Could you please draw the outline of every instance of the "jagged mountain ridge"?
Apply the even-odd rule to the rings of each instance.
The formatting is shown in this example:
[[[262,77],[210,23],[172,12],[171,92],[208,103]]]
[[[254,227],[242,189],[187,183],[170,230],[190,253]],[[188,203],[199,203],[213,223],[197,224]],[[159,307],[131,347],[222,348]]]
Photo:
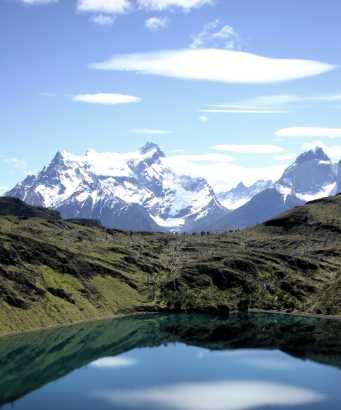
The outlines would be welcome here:
[[[7,195],[18,198],[32,205],[52,208],[59,211],[64,218],[85,218],[98,219],[106,226],[124,229],[150,231],[174,230],[194,231],[207,224],[206,220],[215,220],[224,216],[227,212],[219,203],[212,188],[205,179],[176,174],[165,162],[165,155],[156,144],[148,143],[140,151],[128,154],[99,153],[88,150],[84,156],[75,156],[65,151],[58,153],[49,165],[36,176],[28,176],[25,180],[14,187]]]
[[[100,153],[89,150],[82,156],[75,156],[65,151],[57,153],[54,159],[37,176],[29,176],[22,182],[16,185],[7,195],[21,199],[32,205],[52,208],[59,211],[64,218],[86,218],[100,220],[104,226],[120,229],[140,231],[184,231],[189,232],[222,230],[248,227],[264,221],[305,202],[341,192],[341,163],[335,165],[320,147],[299,155],[293,164],[286,169],[280,179],[274,183],[269,180],[260,180],[248,187],[241,183],[231,190],[216,195],[206,179],[177,174],[169,167],[165,155],[156,144],[147,143],[140,151],[126,154]]]
[[[302,153],[291,166],[286,169],[277,184],[277,189],[283,193],[293,195],[304,202],[318,199],[324,196],[334,195],[336,192],[336,181],[337,177],[336,166],[320,147],[316,147],[315,149]]]
[[[319,199],[327,196],[334,195],[341,191],[341,162],[337,167],[319,146],[299,155],[293,164],[288,167],[277,182],[268,185],[264,190],[260,189],[252,198],[241,206],[235,209],[230,213],[219,220],[212,226],[212,230],[241,229],[246,228],[261,223],[282,213],[296,206],[302,205],[306,202]],[[258,183],[248,188],[241,184],[232,190],[223,194],[225,198],[234,198],[243,201],[243,195],[248,195],[250,190]],[[263,181],[259,181],[259,187]],[[217,198],[221,198],[221,193]]]
[[[218,193],[217,197],[223,206],[230,210],[234,210],[242,206],[251,200],[254,196],[263,191],[273,186],[273,182],[270,180],[259,180],[250,186],[246,186],[242,181],[236,186],[229,191],[225,192]]]

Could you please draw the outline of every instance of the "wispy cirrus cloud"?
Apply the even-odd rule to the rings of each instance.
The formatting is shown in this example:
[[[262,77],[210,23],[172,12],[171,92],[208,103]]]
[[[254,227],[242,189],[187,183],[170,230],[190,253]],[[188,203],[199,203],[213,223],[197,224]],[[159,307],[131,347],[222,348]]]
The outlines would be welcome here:
[[[98,93],[96,94],[84,94],[76,95],[72,97],[73,101],[87,103],[91,104],[112,105],[125,104],[138,103],[143,100],[139,97],[121,94],[105,93]]]
[[[216,106],[210,106],[210,108],[208,108],[200,110],[200,112],[205,113],[227,113],[248,114],[280,114],[287,113],[287,111],[283,110],[265,109],[250,107],[245,107],[231,106],[224,108],[226,107]]]
[[[199,8],[205,5],[212,5],[214,0],[137,0],[138,5],[142,8],[149,10],[156,10],[160,11],[172,8],[177,8],[187,12],[195,8]]]
[[[186,12],[190,11],[192,9],[202,7],[202,6],[212,4],[214,0],[136,0],[136,2],[131,0],[78,0],[77,8],[79,12],[105,13],[106,14],[123,14],[137,7],[149,11],[163,11],[169,9],[179,9]],[[51,2],[55,0],[21,0],[24,2]]]
[[[77,10],[80,12],[105,13],[106,14],[123,14],[127,12],[131,9],[131,4],[129,0],[78,0],[77,6]]]
[[[273,95],[265,95],[247,99],[237,102],[210,105],[199,111],[210,113],[237,113],[260,114],[275,114],[288,113],[293,105],[296,109],[297,107],[307,103],[325,102],[329,103],[334,102],[341,101],[341,95],[310,96],[290,94],[277,94]]]
[[[284,151],[282,147],[274,145],[266,145],[262,144],[252,145],[246,145],[241,144],[237,145],[226,144],[216,145],[209,147],[214,150],[221,151],[236,153],[245,154],[267,154],[280,153]]]
[[[11,173],[18,173],[24,175],[32,174],[32,171],[29,166],[26,160],[13,156],[8,156],[0,155],[0,161],[6,165],[9,169]],[[8,188],[4,186],[2,190],[7,192]],[[0,191],[1,193],[1,188]]]
[[[336,128],[314,127],[309,127],[293,126],[295,127],[290,127],[277,130],[274,134],[278,137],[287,138],[303,138],[307,137],[312,138],[341,138],[341,128]]]
[[[130,130],[130,133],[148,135],[163,135],[170,134],[173,132],[169,130],[158,129],[144,128],[135,128]]]
[[[114,21],[115,21],[115,17],[111,15],[100,14],[98,15],[92,16],[90,19],[90,21],[97,25],[102,26],[109,26],[113,25]]]
[[[228,155],[210,154],[191,154],[193,155],[186,154],[188,155],[185,154],[181,155],[175,155],[168,157],[168,161],[169,163],[173,163],[179,161],[188,162],[186,161],[193,162],[206,162],[219,163],[232,162],[236,160],[234,157],[226,156]]]
[[[269,58],[250,53],[219,49],[184,49],[182,50],[169,50],[156,52],[118,55],[102,62],[91,64],[91,68],[99,70],[126,71],[191,80],[200,80],[231,83],[250,84],[282,82],[314,76],[334,70],[336,67],[330,64],[310,60],[288,59]]]
[[[166,17],[149,17],[145,22],[145,27],[150,31],[154,32],[161,31],[167,28],[167,27],[169,23],[169,19]]]
[[[206,24],[200,32],[192,37],[192,43],[190,44],[190,48],[207,48],[212,47],[216,48],[233,49],[241,49],[241,40],[240,36],[234,28],[229,25],[225,25],[221,24],[220,19],[216,19]]]
[[[200,115],[199,117],[199,121],[203,123],[207,123],[208,121],[208,117],[205,115]]]
[[[15,157],[7,157],[9,158],[4,158],[3,161],[14,168],[21,170],[26,170],[28,167],[28,165],[26,161],[22,159]]]
[[[57,3],[60,1],[58,0],[20,0],[21,2],[21,3],[34,6],[35,5],[40,5]]]
[[[279,161],[287,161],[295,159],[298,155],[297,154],[289,153],[290,154],[285,154],[279,155],[274,157],[274,160]]]

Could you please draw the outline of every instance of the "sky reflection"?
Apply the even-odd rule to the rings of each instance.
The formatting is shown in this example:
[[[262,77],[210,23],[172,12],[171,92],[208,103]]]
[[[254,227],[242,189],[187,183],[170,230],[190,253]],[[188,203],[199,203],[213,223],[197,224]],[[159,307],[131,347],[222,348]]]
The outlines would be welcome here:
[[[261,381],[222,381],[207,383],[188,383],[162,386],[153,388],[95,392],[90,395],[113,404],[127,405],[133,407],[140,407],[146,405],[156,407],[160,407],[181,410],[242,410],[253,409],[262,406],[296,406],[316,403],[324,400],[325,396],[316,391],[284,384]]]

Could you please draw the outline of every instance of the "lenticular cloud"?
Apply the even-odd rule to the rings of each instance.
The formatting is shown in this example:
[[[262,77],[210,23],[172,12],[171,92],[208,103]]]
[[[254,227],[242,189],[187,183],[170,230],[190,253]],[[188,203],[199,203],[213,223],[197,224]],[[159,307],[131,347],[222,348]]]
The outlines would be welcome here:
[[[92,64],[91,68],[99,70],[130,71],[146,74],[194,80],[201,80],[231,83],[244,83],[248,84],[284,82],[318,75],[333,70],[335,66],[325,63],[311,60],[295,59],[279,59],[264,57],[251,53],[219,49],[203,49],[170,50],[157,52],[117,55],[103,62]]]

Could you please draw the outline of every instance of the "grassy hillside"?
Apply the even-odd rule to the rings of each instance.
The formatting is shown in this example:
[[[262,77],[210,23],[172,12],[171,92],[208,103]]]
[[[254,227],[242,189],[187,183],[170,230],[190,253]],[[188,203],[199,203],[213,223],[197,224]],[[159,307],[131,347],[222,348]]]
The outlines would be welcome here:
[[[296,208],[278,218],[246,231],[207,235],[133,234],[105,229],[95,224],[85,224],[81,221],[67,221],[39,213],[32,215],[10,211],[0,213],[0,312],[0,334],[111,316],[115,314],[142,311],[208,311],[225,313],[229,310],[244,310],[252,308],[290,312],[294,311],[341,315],[341,197],[337,196]]]

